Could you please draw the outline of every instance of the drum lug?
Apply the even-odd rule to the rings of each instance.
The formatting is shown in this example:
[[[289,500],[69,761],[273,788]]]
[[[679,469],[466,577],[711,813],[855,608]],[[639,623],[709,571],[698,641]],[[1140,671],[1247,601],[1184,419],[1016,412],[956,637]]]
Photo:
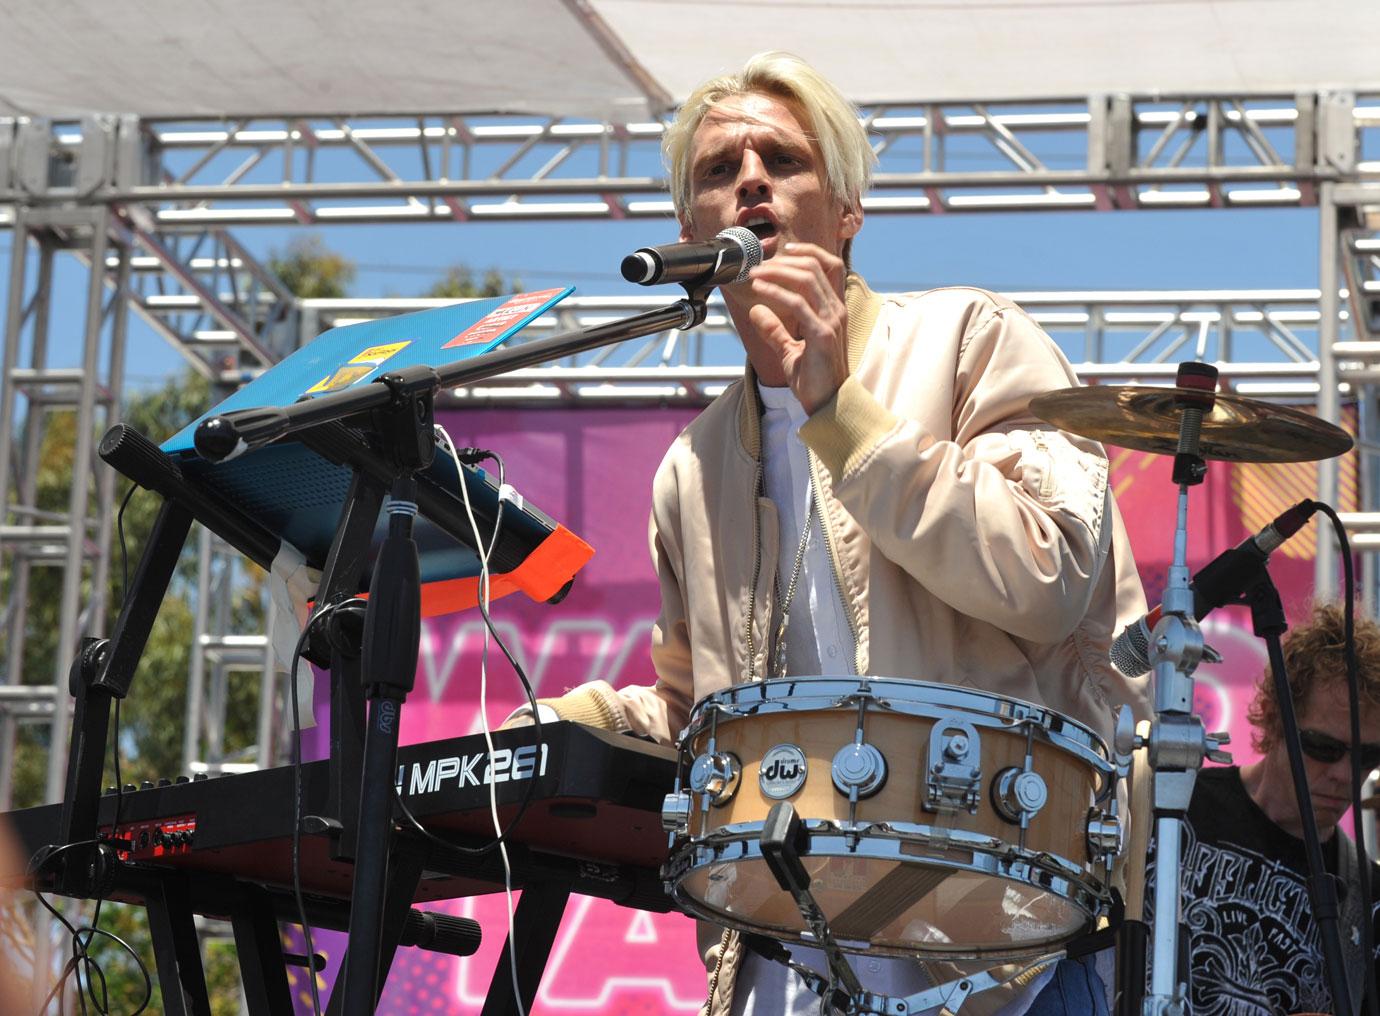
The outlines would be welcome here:
[[[731,800],[738,788],[742,767],[737,757],[729,752],[710,751],[697,757],[691,767],[689,781],[691,792],[705,795],[711,805],[722,806]]]
[[[885,783],[887,775],[886,761],[876,746],[864,742],[847,744],[837,752],[832,761],[831,772],[834,785],[841,794],[848,796],[855,790],[858,799],[865,799],[877,793]]]
[[[930,733],[925,776],[926,795],[922,805],[926,811],[950,813],[965,809],[973,814],[977,813],[981,792],[981,746],[979,736],[972,724],[952,717],[942,717],[936,720]]]
[[[661,814],[661,819],[664,830],[673,835],[681,835],[688,831],[690,817],[692,806],[690,795],[684,791],[676,791],[666,795],[664,799]]]
[[[1000,771],[993,780],[991,788],[992,802],[999,815],[1008,822],[1025,827],[1048,801],[1048,791],[1045,781],[1038,773],[1012,765]]]

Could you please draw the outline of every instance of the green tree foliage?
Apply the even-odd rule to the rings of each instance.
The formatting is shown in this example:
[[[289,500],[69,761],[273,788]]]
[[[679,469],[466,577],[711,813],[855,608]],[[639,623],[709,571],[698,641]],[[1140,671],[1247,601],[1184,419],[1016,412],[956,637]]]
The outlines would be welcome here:
[[[197,574],[195,526],[168,593],[164,598],[128,697],[119,704],[120,783],[180,775]],[[158,389],[133,399],[125,409],[123,421],[159,443],[226,394],[214,391],[204,378],[189,371]],[[61,576],[59,568],[37,567],[30,570],[22,673],[26,683],[51,683],[60,663],[56,657]],[[74,413],[52,413],[45,420],[35,498],[38,509],[65,514],[69,505],[76,427]],[[50,746],[46,724],[20,727],[12,786],[16,808],[42,802]],[[144,978],[129,955],[100,935],[91,944],[106,976],[111,1013],[133,1013],[143,999]],[[142,907],[107,902],[102,906],[99,926],[130,943],[155,981],[154,1001],[146,1012],[161,1013],[147,917]],[[258,680],[250,674],[230,679],[225,734],[227,749],[248,745],[257,734]],[[204,954],[214,1014],[238,1013],[238,973],[233,946],[209,943]],[[137,488],[123,515],[125,561],[132,577],[162,502],[156,494]],[[259,574],[251,574],[251,582],[241,583],[230,611],[236,632],[263,631]],[[127,587],[118,534],[113,541],[105,624],[94,626],[101,635],[111,633]],[[0,915],[0,923],[15,928],[30,926],[11,911]],[[107,750],[103,785],[116,783],[111,750]],[[91,578],[88,570],[81,603],[91,602]],[[117,499],[122,499],[130,484],[122,479],[117,483]],[[78,908],[89,917],[90,904]]]
[[[327,249],[319,236],[309,234],[294,239],[283,253],[274,252],[269,258],[267,265],[293,294],[301,298],[339,298],[345,296],[356,275],[356,267],[351,260],[340,254]]]
[[[122,782],[135,782],[180,773],[187,679],[190,663],[197,561],[195,526],[168,595],[164,600],[128,698],[121,705]],[[22,669],[25,683],[45,684],[66,673],[69,660],[56,660],[62,575],[57,567],[30,568]],[[201,376],[190,371],[135,399],[126,408],[123,421],[159,443],[221,398]],[[148,490],[134,490],[123,515],[124,554],[118,532],[113,539],[105,624],[94,626],[96,633],[110,634],[124,598],[126,567],[132,577],[162,501]],[[65,514],[69,503],[75,439],[75,413],[49,414],[43,436],[35,500],[40,511]],[[18,807],[42,802],[48,751],[46,724],[23,729],[17,747],[12,798]],[[227,722],[227,745],[243,745],[256,734],[257,682],[246,680],[242,694],[232,685]],[[239,589],[231,609],[236,632],[262,631],[261,582],[252,580]],[[89,570],[81,597],[83,605],[91,601]],[[117,483],[117,499],[122,499],[130,485],[121,478]],[[106,783],[114,783],[114,771],[107,759]],[[94,514],[95,491],[90,500]]]
[[[136,677],[136,684],[122,711],[122,739],[129,741],[134,779],[124,776],[126,782],[176,776],[182,770],[182,747],[198,568],[196,549],[199,527],[194,526],[183,552],[169,595],[164,600]],[[229,392],[213,390],[203,377],[189,371],[157,390],[130,403],[124,421],[155,441],[163,441]],[[241,675],[238,681],[232,678],[227,702],[226,743],[230,748],[246,746],[256,735],[258,682],[255,676]],[[262,574],[252,563],[243,563],[251,579],[232,591],[235,598],[229,606],[233,633],[263,632]],[[125,529],[131,575],[161,505],[161,498],[142,489],[135,491],[126,513]],[[113,608],[118,608],[122,579],[117,541],[111,572],[116,587],[109,598]]]
[[[523,287],[520,279],[505,280],[498,268],[491,268],[486,270],[481,281],[476,281],[474,271],[466,265],[458,264],[448,268],[444,276],[433,284],[423,295],[432,298],[462,299],[467,298],[486,298],[520,292]]]

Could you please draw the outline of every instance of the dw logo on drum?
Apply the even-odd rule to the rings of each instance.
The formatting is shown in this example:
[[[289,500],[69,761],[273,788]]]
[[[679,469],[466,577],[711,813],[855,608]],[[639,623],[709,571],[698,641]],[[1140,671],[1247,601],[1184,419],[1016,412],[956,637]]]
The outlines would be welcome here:
[[[808,772],[808,764],[803,751],[796,744],[776,744],[764,754],[759,771],[759,784],[764,795],[774,799],[785,799],[797,793],[804,785]]]

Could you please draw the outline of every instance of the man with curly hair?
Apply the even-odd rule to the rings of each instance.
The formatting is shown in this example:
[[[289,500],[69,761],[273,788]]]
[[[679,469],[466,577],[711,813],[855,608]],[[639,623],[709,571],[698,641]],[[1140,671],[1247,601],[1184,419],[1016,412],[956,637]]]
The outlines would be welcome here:
[[[1191,934],[1191,1011],[1197,1016],[1271,1016],[1282,1013],[1335,1012],[1327,983],[1326,969],[1306,887],[1308,871],[1303,834],[1272,675],[1267,666],[1247,715],[1258,760],[1240,767],[1213,767],[1200,772],[1191,802],[1182,873],[1182,912]],[[1284,654],[1314,814],[1328,871],[1340,878],[1340,927],[1354,1010],[1359,1012],[1364,993],[1364,919],[1358,886],[1360,858],[1355,844],[1337,827],[1350,806],[1350,717],[1344,649],[1344,617],[1340,606],[1317,605],[1308,623],[1292,631],[1283,641]],[[1380,764],[1380,625],[1359,617],[1354,624],[1360,686],[1362,767],[1368,770]],[[1380,887],[1380,869],[1371,867],[1372,897]]]

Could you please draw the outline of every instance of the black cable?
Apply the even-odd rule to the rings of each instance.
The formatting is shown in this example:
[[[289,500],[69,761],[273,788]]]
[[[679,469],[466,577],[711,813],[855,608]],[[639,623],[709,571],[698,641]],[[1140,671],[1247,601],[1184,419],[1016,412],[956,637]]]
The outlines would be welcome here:
[[[101,964],[92,957],[90,950],[95,936],[103,936],[115,942],[131,955],[145,983],[145,997],[132,1016],[139,1016],[152,1000],[152,978],[138,953],[122,939],[98,926],[104,899],[104,894],[95,896],[91,920],[79,928],[74,926],[35,889],[34,893],[41,905],[61,923],[68,933],[72,951],[71,958],[65,963],[57,981],[39,1008],[41,1013],[53,998],[61,995],[68,979],[75,975],[77,982],[77,999],[81,1012],[85,1015],[88,996],[95,1011],[102,1016],[110,1015],[108,982]],[[98,838],[62,846],[48,854],[37,865],[38,855],[31,859],[29,869],[32,875],[70,849],[78,847],[118,849],[118,832],[122,815],[123,793],[119,740],[121,699],[116,698],[115,703],[111,750],[116,792],[115,816],[108,839]],[[129,590],[128,555],[124,527],[124,516],[137,486],[131,485],[121,502],[116,521],[122,567],[120,598],[122,604]],[[97,997],[97,979],[100,993]]]
[[[98,1013],[108,1013],[109,1002],[106,978],[101,967],[90,958],[88,950],[96,933],[107,934],[97,927],[103,900],[103,896],[97,896],[89,929],[81,929],[89,932],[83,942],[74,936],[74,961],[79,962],[78,982],[80,989],[81,971],[86,974],[86,991]],[[121,698],[115,698],[111,746],[116,801],[111,833],[112,849],[116,850],[123,807],[123,787],[121,767],[120,740]],[[129,586],[128,551],[124,527],[125,513],[138,487],[132,483],[122,500],[117,515],[117,532],[122,568],[120,598],[122,606],[128,594]],[[101,1000],[96,1000],[92,978],[93,969],[101,982]],[[146,981],[152,982],[146,968],[136,954],[136,962]],[[138,1012],[147,1007],[148,998]]]
[[[1350,714],[1350,731],[1351,795],[1354,838],[1358,855],[1358,889],[1361,897],[1362,929],[1365,963],[1365,988],[1366,1008],[1369,1016],[1376,1016],[1380,1009],[1373,958],[1374,938],[1370,860],[1366,851],[1361,800],[1361,790],[1366,774],[1362,770],[1359,751],[1361,743],[1359,681],[1359,666],[1356,654],[1354,629],[1355,596],[1354,565],[1345,528],[1336,512],[1322,501],[1312,501],[1312,507],[1329,517],[1338,540],[1344,571],[1344,653]]]
[[[115,698],[112,744],[112,755],[114,768],[116,801],[114,822],[112,826],[112,838],[117,834],[122,816],[123,790],[120,762],[119,739],[121,698]],[[128,595],[129,585],[128,553],[123,523],[125,513],[134,493],[139,488],[132,483],[123,500],[117,514],[117,531],[121,557],[122,579],[120,594],[120,601],[122,606]]]
[[[535,779],[528,781],[517,811],[504,828],[494,839],[478,847],[466,847],[451,843],[425,829],[408,808],[402,795],[395,786],[394,795],[402,813],[410,825],[427,840],[446,849],[468,856],[481,856],[508,842],[508,837],[530,807],[535,790]],[[495,627],[480,589],[476,597],[481,615],[491,636],[513,668],[520,682],[532,713],[535,730],[534,743],[540,745],[543,739],[542,724],[533,688],[524,670],[510,651]],[[497,453],[481,449],[467,448],[453,450],[463,463],[473,465],[487,458],[493,459],[498,468],[500,492],[506,480],[505,463]],[[502,524],[505,502],[499,499],[490,546],[496,546]],[[480,536],[476,533],[476,539],[482,544],[476,551],[486,557]],[[464,475],[458,475],[458,483],[465,483]],[[448,434],[443,443],[449,443]]]
[[[288,676],[294,736],[293,767],[294,798],[291,860],[293,893],[303,934],[307,958],[307,972],[314,1016],[322,1016],[315,968],[311,960],[315,953],[301,886],[300,869],[300,849],[302,814],[302,784],[301,773],[302,761],[300,711],[296,671],[307,641],[314,627],[329,617],[340,605],[352,601],[344,600],[325,607],[308,620],[299,636],[290,659]]]
[[[75,927],[34,888],[35,899],[67,930],[72,946],[72,956],[65,964],[56,982],[43,1001],[38,1011],[42,1013],[55,996],[59,996],[68,980],[76,973],[78,983],[77,999],[82,1012],[86,1013],[86,995],[90,995],[92,1004],[99,1016],[110,1016],[107,981],[101,965],[90,954],[91,941],[97,936],[102,936],[114,942],[130,955],[144,981],[144,998],[130,1016],[139,1016],[151,1003],[153,991],[152,978],[138,953],[125,940],[111,932],[96,927],[103,900],[98,896],[91,921],[80,927]],[[40,858],[41,852],[34,855],[28,865],[28,874],[34,875],[68,850],[103,845],[101,840],[88,840],[64,845]],[[93,971],[101,983],[101,998],[97,999],[92,979]],[[85,989],[81,985],[81,972],[86,972],[87,982]]]
[[[46,1010],[49,1002],[59,993],[75,968],[76,960],[71,958],[65,964],[57,980],[43,1001],[38,1011],[40,1014]],[[70,922],[45,899],[35,887],[34,894],[39,903],[55,918],[62,924],[74,942],[77,937],[77,931]],[[82,841],[76,844],[71,844],[60,847],[44,858],[42,864],[36,864],[39,858],[38,853],[32,856],[28,865],[28,870],[31,875],[36,873],[42,866],[68,849],[76,846],[89,845],[91,841]]]

